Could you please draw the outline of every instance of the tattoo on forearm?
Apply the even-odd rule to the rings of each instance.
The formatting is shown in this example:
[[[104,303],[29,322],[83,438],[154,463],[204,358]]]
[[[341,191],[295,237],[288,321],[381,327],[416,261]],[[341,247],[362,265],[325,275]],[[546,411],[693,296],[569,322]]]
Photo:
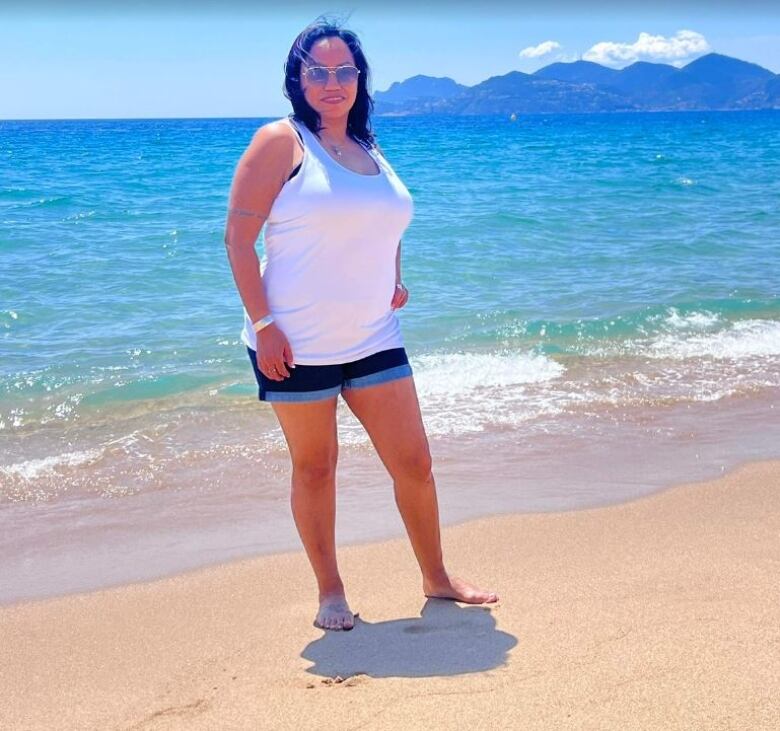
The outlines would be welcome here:
[[[261,219],[267,217],[266,215],[259,212],[246,210],[247,209],[233,208],[228,208],[228,215],[236,215],[246,217],[252,217]]]

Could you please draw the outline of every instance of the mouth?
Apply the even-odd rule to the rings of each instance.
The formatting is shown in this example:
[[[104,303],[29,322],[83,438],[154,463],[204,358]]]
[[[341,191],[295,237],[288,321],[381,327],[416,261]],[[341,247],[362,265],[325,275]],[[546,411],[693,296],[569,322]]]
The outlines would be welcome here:
[[[329,103],[337,103],[343,101],[344,101],[345,97],[341,96],[334,96],[330,97],[326,97],[321,100],[322,102]]]

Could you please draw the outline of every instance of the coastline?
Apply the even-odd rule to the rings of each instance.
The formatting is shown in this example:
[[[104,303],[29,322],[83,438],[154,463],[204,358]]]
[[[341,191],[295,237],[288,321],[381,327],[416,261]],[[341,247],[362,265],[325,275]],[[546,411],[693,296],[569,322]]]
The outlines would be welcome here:
[[[122,451],[113,458],[116,467],[102,472],[108,460],[96,460],[97,469],[78,464],[63,473],[52,472],[51,480],[85,486],[62,492],[56,499],[6,505],[0,508],[0,606],[150,581],[230,561],[301,550],[289,505],[289,453],[277,424],[259,425],[256,410],[226,411],[218,422],[206,413],[194,416],[189,430],[176,432],[176,441],[193,445],[195,454],[157,472],[158,489],[126,490],[126,473],[145,464],[143,459],[128,460]],[[557,417],[529,425],[499,425],[451,438],[436,429],[449,424],[433,409],[426,410],[443,527],[496,515],[569,511],[620,504],[685,483],[714,479],[748,461],[776,459],[780,425],[775,417],[780,400],[771,392],[692,405],[683,403],[660,410],[605,409],[562,421]],[[341,403],[338,427],[343,446],[339,462],[336,531],[339,547],[393,539],[405,535],[387,474],[371,448],[364,430]],[[199,453],[198,445],[204,439],[191,432],[233,434],[234,445],[208,445]],[[154,430],[134,422],[131,449]],[[484,454],[492,454],[489,472],[485,470]],[[140,455],[160,464],[159,454]]]
[[[145,583],[0,607],[0,688],[3,692],[0,725],[5,728],[132,728],[136,729],[277,728],[495,728],[497,724],[517,728],[773,728],[780,719],[780,704],[773,686],[780,673],[780,595],[776,580],[780,559],[780,459],[744,463],[715,480],[685,483],[620,504],[564,512],[499,515],[442,527],[448,569],[500,592],[498,604],[476,607],[423,598],[412,553],[406,538],[339,547],[339,557],[350,603],[360,617],[352,633],[325,633],[312,626],[317,588],[304,554],[300,551],[239,560]]]

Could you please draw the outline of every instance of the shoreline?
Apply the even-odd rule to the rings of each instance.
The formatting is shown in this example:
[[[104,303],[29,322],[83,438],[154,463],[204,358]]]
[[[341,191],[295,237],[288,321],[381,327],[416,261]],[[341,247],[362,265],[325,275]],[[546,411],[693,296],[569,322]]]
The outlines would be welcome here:
[[[231,424],[236,434],[254,432],[256,442],[242,447],[238,458],[219,456],[218,464],[209,453],[160,476],[161,488],[124,495],[117,484],[106,497],[102,492],[65,494],[59,500],[5,505],[0,511],[0,577],[0,607],[145,582],[246,559],[302,550],[289,505],[289,457],[283,442],[269,444],[266,432],[255,427],[254,415],[248,411],[244,420]],[[517,439],[515,428],[497,428],[451,438],[433,435],[430,440],[439,497],[440,523],[447,528],[480,518],[517,514],[542,514],[616,505],[673,488],[676,484],[714,479],[746,462],[780,458],[776,448],[780,434],[775,416],[780,401],[771,393],[770,397],[727,399],[693,408],[684,404],[658,412],[589,415],[560,427],[567,433],[539,433]],[[339,420],[344,443],[338,474],[336,532],[339,549],[403,537],[405,530],[393,500],[390,479],[368,445],[355,442],[365,431],[343,408]],[[89,468],[75,467],[72,479],[88,485],[97,477]],[[483,454],[495,455],[486,473]]]
[[[773,685],[780,673],[780,598],[776,580],[780,555],[780,459],[742,463],[718,479],[684,483],[619,504],[554,513],[502,514],[441,528],[448,570],[499,591],[499,603],[476,607],[423,597],[412,552],[406,537],[339,547],[339,558],[349,600],[360,617],[352,632],[324,632],[311,625],[316,609],[316,585],[303,550],[238,560],[148,582],[0,607],[0,687],[4,696],[0,727],[33,729],[54,727],[166,729],[235,728],[462,727],[495,728],[497,707],[508,725],[525,728],[772,728],[780,717],[780,705]]]

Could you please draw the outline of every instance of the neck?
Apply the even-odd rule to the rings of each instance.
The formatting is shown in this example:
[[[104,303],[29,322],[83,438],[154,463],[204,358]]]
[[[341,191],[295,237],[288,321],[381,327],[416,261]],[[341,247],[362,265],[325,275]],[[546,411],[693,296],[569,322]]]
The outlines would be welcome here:
[[[346,143],[348,139],[347,130],[347,118],[332,121],[321,119],[322,128],[320,131],[320,135],[325,137],[334,144],[342,144]]]

